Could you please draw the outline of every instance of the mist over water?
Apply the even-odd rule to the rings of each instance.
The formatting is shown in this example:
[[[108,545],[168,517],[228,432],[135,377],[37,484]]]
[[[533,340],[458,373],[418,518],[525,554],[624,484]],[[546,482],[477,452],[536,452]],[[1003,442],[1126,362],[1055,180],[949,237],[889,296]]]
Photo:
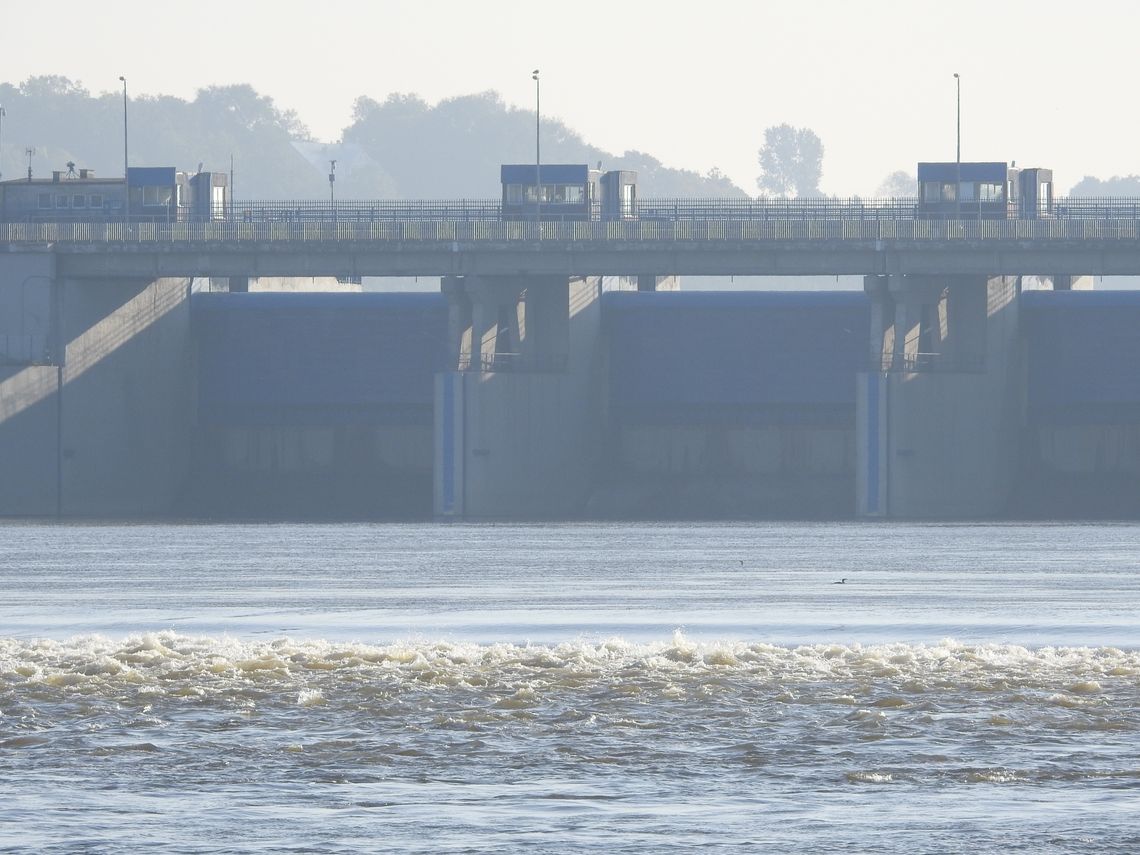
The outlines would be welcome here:
[[[1140,846],[1140,589],[1134,546],[1140,526],[711,525],[397,526],[107,526],[7,524],[0,534],[0,851],[581,851],[724,850],[827,851],[1132,852]]]

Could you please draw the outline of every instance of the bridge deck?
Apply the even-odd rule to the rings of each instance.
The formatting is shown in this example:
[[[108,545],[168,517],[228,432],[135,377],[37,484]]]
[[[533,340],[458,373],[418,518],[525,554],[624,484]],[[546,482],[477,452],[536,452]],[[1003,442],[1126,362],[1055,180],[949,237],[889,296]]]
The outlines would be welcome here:
[[[569,275],[807,275],[913,273],[953,275],[1132,275],[1140,273],[1140,217],[1094,218],[1078,217],[1030,220],[841,219],[645,219],[614,221],[505,221],[493,219],[326,220],[166,222],[80,222],[0,223],[0,251],[55,251],[62,275],[74,277],[243,276]]]
[[[35,243],[105,245],[130,244],[156,245],[175,244],[210,245],[275,243],[428,243],[449,242],[476,243],[559,243],[668,242],[898,241],[927,243],[965,241],[1135,241],[1140,239],[1140,219],[946,220],[898,219],[817,219],[760,220],[738,219],[589,221],[556,221],[550,222],[442,219],[391,221],[374,220],[268,221],[147,222],[141,223],[103,222],[0,223],[0,244]]]

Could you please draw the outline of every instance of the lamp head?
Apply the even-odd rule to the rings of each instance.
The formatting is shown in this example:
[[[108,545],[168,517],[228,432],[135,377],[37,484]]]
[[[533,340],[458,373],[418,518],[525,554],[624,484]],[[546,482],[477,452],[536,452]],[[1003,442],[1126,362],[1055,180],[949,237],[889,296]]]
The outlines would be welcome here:
[[[532,71],[532,79],[537,80],[539,79],[539,71],[540,70],[536,69]]]

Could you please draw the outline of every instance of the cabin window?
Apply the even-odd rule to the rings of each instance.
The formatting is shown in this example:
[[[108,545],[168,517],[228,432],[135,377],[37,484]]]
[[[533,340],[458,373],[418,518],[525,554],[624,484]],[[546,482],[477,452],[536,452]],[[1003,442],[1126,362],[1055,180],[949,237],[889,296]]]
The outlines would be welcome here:
[[[55,201],[55,207],[58,209],[65,209],[69,207],[69,196],[61,194],[56,196]]]
[[[924,202],[937,202],[941,200],[941,183],[937,181],[925,181],[922,185],[922,197]]]
[[[148,186],[143,188],[143,204],[147,206],[170,206],[173,199],[173,191],[172,187],[166,186]]]
[[[556,204],[579,204],[583,201],[584,195],[584,190],[583,186],[577,185],[544,185],[543,189],[544,193],[544,201]]]
[[[959,192],[961,201],[973,201],[975,197],[975,184],[971,182],[961,182],[959,185]]]
[[[1000,201],[1003,187],[1003,183],[982,183],[978,185],[979,193],[978,198],[984,202],[989,202]]]
[[[86,208],[86,197],[82,194],[74,194],[72,200],[72,208]]]
[[[41,209],[51,209],[53,204],[52,194],[48,193],[40,193],[38,196],[38,207]]]
[[[586,189],[584,185],[560,185],[542,184],[541,189],[541,202],[545,204],[580,204],[584,201],[586,194]],[[505,199],[508,204],[534,204],[536,200],[535,185],[517,184],[507,184],[505,188]]]
[[[533,205],[536,201],[536,187],[532,184],[513,184],[507,186],[507,203],[522,204],[528,203]],[[547,186],[542,186],[545,192]]]
[[[90,197],[90,207],[100,209],[104,206],[104,200],[102,194],[92,194]]]

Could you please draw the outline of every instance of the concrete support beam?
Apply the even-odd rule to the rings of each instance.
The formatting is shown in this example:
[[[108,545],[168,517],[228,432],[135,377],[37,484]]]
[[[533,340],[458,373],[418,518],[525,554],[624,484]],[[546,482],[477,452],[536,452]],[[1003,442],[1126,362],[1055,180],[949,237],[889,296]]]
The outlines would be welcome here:
[[[680,290],[679,277],[672,275],[644,274],[645,273],[636,275],[636,290],[643,292],[666,291],[675,291]]]
[[[922,277],[892,277],[885,289],[879,280],[866,283],[872,302],[872,341],[881,342],[881,370],[861,374],[857,386],[857,512],[864,517],[935,518],[985,518],[1003,513],[1012,492],[1016,463],[1022,380],[1019,339],[1017,282],[1014,277]],[[888,334],[885,321],[893,315],[893,334]]]
[[[653,270],[667,270],[676,275],[879,275],[896,272],[912,275],[1135,275],[1140,269],[1140,241],[1116,238],[1016,239],[1006,239],[805,239],[794,237],[776,240],[730,239],[547,240],[539,253],[533,242],[521,240],[328,240],[285,240],[188,243],[180,240],[134,243],[125,251],[118,244],[59,246],[61,273],[75,278],[158,278],[166,276],[440,276],[451,275],[526,276],[539,275],[589,276],[597,274],[637,276]]]
[[[600,337],[600,289],[593,280],[568,280],[564,277],[498,277],[465,282],[461,285],[470,302],[473,340],[479,343],[484,359],[466,370],[444,372],[436,377],[434,505],[437,516],[464,518],[546,518],[571,516],[581,511],[589,494],[600,433],[590,370]],[[500,338],[521,337],[521,349],[507,353]],[[519,317],[519,296],[524,295],[520,323],[513,329],[509,319]]]
[[[570,283],[565,277],[536,277],[529,281],[525,294],[524,326],[522,344],[524,360],[531,368],[550,370],[564,367],[569,357],[570,305],[569,301]]]
[[[457,370],[460,366],[461,354],[470,354],[472,350],[471,330],[472,326],[472,309],[470,300],[463,286],[463,277],[448,276],[441,279],[441,291],[447,297],[448,312],[447,345],[447,367],[451,370]]]

